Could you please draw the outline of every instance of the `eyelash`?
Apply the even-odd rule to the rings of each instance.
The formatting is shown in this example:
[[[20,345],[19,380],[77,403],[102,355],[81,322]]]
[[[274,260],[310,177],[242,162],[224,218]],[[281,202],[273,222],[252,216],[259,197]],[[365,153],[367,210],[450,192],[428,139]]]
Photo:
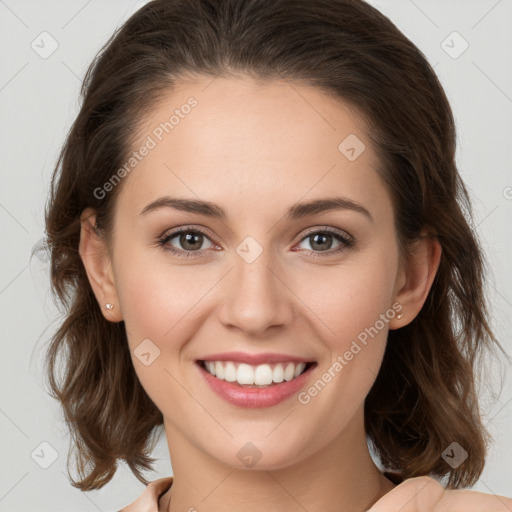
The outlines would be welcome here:
[[[165,246],[168,242],[177,236],[183,233],[189,233],[200,234],[210,239],[210,237],[207,233],[200,229],[188,227],[183,227],[177,229],[158,238],[158,246],[162,248],[163,250],[168,251],[179,257],[184,257],[188,258],[193,257],[199,257],[203,255],[204,250],[196,251],[186,251],[177,249],[171,246]],[[354,239],[326,227],[320,230],[318,229],[310,231],[301,239],[299,243],[315,234],[325,234],[333,236],[337,240],[342,243],[337,249],[324,251],[308,251],[310,256],[319,258],[335,255],[353,247],[354,243]]]

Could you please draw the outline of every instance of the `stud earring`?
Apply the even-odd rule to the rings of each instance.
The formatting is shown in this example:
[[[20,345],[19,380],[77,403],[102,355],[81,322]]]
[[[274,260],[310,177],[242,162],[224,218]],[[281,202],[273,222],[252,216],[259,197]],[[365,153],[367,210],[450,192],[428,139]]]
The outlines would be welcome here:
[[[404,314],[400,313],[395,317],[398,319],[399,319],[403,318]]]
[[[106,309],[111,310],[114,308],[114,304],[108,303],[106,304],[105,305]]]

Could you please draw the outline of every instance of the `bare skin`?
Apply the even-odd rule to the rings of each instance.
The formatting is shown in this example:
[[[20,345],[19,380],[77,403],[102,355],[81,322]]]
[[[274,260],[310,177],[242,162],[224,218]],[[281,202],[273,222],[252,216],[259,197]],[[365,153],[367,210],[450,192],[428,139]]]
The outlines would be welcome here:
[[[365,439],[363,405],[380,367],[389,329],[398,329],[412,321],[424,304],[439,264],[441,249],[439,242],[421,238],[406,266],[400,264],[391,199],[376,170],[379,164],[358,114],[315,88],[284,82],[256,83],[249,79],[200,78],[177,86],[146,118],[134,148],[138,148],[153,130],[192,95],[199,103],[124,179],[116,207],[112,253],[94,232],[94,210],[83,211],[80,253],[104,317],[113,322],[124,320],[135,370],[147,393],[162,412],[175,481],[161,503],[162,510],[236,511],[365,511],[396,486],[384,477],[371,459]],[[397,303],[401,303],[403,318],[392,317],[308,404],[300,403],[295,396],[271,407],[252,409],[233,406],[214,393],[201,376],[196,361],[212,353],[233,351],[285,353],[318,362],[310,377],[309,386],[322,376],[364,330],[372,326]],[[224,220],[164,207],[140,215],[143,208],[163,195],[207,201],[218,204],[227,214]],[[292,220],[284,216],[293,204],[342,195],[364,207],[372,217],[350,209],[331,210]],[[165,243],[185,256],[175,255],[158,245],[158,238],[181,225],[205,231],[198,256],[187,257],[179,235]],[[312,246],[312,236],[327,229],[352,236],[354,244],[337,253],[333,252],[344,244],[334,238],[324,252]],[[349,134],[355,134],[367,148],[352,162],[337,147]],[[145,338],[159,348],[161,354],[147,367],[133,353]],[[237,253],[237,247],[250,235],[263,251],[251,264]],[[248,470],[236,454],[250,441],[262,454],[255,466]],[[106,302],[116,305],[111,311],[104,308]]]

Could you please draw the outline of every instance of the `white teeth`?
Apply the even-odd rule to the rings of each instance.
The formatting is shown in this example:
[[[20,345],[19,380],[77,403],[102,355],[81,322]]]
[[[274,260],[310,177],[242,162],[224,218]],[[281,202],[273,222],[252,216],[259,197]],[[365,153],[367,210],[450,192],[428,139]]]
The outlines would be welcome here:
[[[279,383],[283,381],[284,379],[284,370],[282,364],[277,364],[274,369],[272,379],[275,383]]]
[[[246,384],[250,385],[254,384],[254,372],[253,368],[249,365],[245,364],[239,364],[237,371],[237,380],[239,384]]]
[[[233,382],[237,380],[237,370],[235,366],[232,362],[228,362],[225,367],[224,375],[224,379],[229,382]]]
[[[207,368],[212,375],[215,375],[215,366],[216,366],[214,362],[208,361],[206,363]]]
[[[218,378],[223,380],[225,378],[224,371],[224,367],[221,362],[216,362],[215,365],[215,374]]]
[[[273,383],[280,383],[284,381],[290,381],[299,376],[305,370],[306,362],[296,363],[291,362],[282,364],[280,363],[274,365],[264,364],[253,366],[248,364],[242,363],[237,364],[231,361],[226,362],[222,361],[206,361],[205,366],[208,372],[219,379],[231,382],[236,382],[241,385],[269,386]]]
[[[254,383],[257,385],[268,385],[272,383],[273,373],[271,367],[267,364],[263,364],[256,367],[254,379]]]
[[[298,377],[301,374],[305,367],[305,363],[300,363],[295,367],[294,377]]]
[[[292,363],[288,363],[284,371],[284,377],[286,381],[291,381],[294,377],[295,369],[295,365]]]

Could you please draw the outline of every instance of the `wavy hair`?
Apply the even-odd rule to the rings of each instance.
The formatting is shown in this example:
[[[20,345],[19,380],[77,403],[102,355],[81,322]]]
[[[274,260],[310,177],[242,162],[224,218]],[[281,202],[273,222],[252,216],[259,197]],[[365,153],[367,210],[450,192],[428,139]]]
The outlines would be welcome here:
[[[442,244],[441,262],[424,306],[414,320],[398,330],[390,331],[381,369],[365,401],[365,427],[368,438],[384,467],[408,478],[426,474],[448,479],[448,487],[472,486],[482,472],[491,436],[482,423],[476,388],[479,355],[500,345],[490,329],[484,293],[484,256],[473,224],[470,198],[455,163],[456,137],[454,118],[444,90],[423,54],[386,16],[361,0],[153,0],[133,14],[109,39],[90,64],[82,85],[80,110],[68,134],[55,166],[45,213],[47,242],[50,250],[52,293],[64,309],[64,318],[50,341],[45,361],[50,393],[60,402],[75,450],[78,478],[72,484],[82,490],[99,489],[113,477],[119,460],[124,460],[140,482],[148,483],[141,472],[152,468],[151,437],[164,418],[138,381],[130,356],[124,322],[112,323],[103,318],[78,252],[81,211],[90,206],[97,212],[97,230],[108,243],[112,235],[112,218],[122,182],[103,198],[95,194],[126,161],[146,113],[177,83],[191,76],[251,77],[259,81],[281,79],[313,86],[353,107],[368,124],[368,137],[380,157],[380,173],[392,199],[400,253],[404,258],[424,228]],[[468,451],[468,457],[458,468],[449,466],[440,455],[454,441]]]

